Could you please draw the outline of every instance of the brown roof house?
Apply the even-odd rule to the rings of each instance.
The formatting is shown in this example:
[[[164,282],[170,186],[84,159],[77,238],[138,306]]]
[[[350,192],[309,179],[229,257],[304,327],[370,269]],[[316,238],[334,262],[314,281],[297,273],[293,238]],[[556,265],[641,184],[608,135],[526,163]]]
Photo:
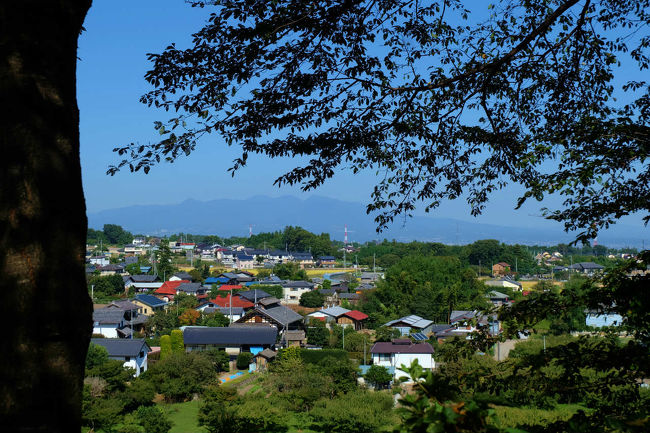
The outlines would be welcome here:
[[[494,264],[492,267],[492,272],[493,276],[503,276],[511,273],[511,267],[508,263],[502,262],[501,262]]]

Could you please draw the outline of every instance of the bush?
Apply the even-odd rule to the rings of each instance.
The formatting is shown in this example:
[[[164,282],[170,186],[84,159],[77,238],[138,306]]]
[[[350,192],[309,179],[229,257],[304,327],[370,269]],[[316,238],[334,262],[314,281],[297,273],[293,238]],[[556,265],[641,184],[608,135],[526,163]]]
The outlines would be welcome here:
[[[185,351],[184,349],[183,334],[181,330],[171,330],[171,347],[172,353],[179,354],[177,353],[182,353]]]
[[[156,406],[142,406],[137,409],[136,416],[138,422],[144,429],[148,433],[168,433],[173,424],[168,418],[162,409]]]
[[[108,360],[108,353],[107,349],[102,346],[94,344],[91,341],[88,351],[86,359],[86,369],[91,369],[104,363]]]
[[[376,388],[382,388],[387,387],[392,380],[392,376],[386,367],[376,365],[372,365],[369,369],[364,376],[365,380]]]
[[[247,370],[248,369],[253,357],[252,353],[248,352],[242,352],[237,356],[237,360],[236,363],[237,369],[243,370]]]
[[[141,375],[142,378],[153,383],[157,392],[164,395],[167,401],[178,402],[189,399],[196,393],[201,393],[205,386],[211,385],[216,381],[213,365],[208,356],[198,352],[189,352],[191,353],[172,354],[168,357],[157,362]]]
[[[172,348],[171,337],[167,335],[163,335],[160,339],[160,348],[161,346],[160,355],[160,360],[164,360],[171,356],[172,352]]]
[[[324,303],[324,297],[321,293],[316,290],[311,290],[313,291],[306,292],[301,295],[299,302],[301,306],[312,308],[322,307]]]

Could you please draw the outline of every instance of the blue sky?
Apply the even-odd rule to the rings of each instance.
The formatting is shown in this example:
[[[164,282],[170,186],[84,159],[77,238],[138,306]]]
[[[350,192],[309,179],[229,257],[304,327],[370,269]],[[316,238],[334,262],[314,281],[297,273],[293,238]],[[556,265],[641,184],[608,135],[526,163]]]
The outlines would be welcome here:
[[[271,160],[261,157],[251,157],[247,166],[233,178],[227,170],[238,155],[237,149],[220,144],[217,136],[204,138],[192,155],[180,158],[173,164],[159,164],[148,175],[123,171],[112,177],[105,174],[108,165],[118,163],[118,157],[111,151],[114,147],[132,142],[146,144],[156,139],[152,121],[168,119],[166,113],[147,107],[139,102],[139,97],[150,89],[143,77],[149,66],[146,56],[147,52],[160,52],[173,41],[181,48],[190,44],[191,33],[200,29],[208,13],[207,9],[192,8],[182,0],[137,0],[95,0],[84,24],[86,31],[80,38],[77,78],[80,114],[81,154],[84,185],[88,212],[137,204],[162,204],[179,203],[186,199],[209,200],[227,197],[248,198],[259,194],[270,196],[290,195],[306,197],[297,187],[275,187],[272,180],[293,166],[291,159]],[[560,227],[557,223],[543,220],[536,216],[543,204],[553,208],[556,202],[532,203],[519,211],[513,210],[520,188],[512,187],[494,195],[484,215],[476,219],[470,216],[467,204],[460,200],[442,205],[434,215],[498,225]],[[327,184],[311,194],[332,197],[348,201],[367,203],[375,181],[374,172],[357,175],[343,171]],[[624,223],[641,227],[639,216],[625,218]]]

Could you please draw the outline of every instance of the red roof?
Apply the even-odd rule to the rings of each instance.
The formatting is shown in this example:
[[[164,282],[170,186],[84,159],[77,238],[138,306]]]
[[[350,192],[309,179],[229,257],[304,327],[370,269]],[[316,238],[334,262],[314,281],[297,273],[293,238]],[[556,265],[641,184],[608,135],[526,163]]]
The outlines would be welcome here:
[[[232,307],[252,308],[254,305],[253,303],[244,299],[237,295],[232,295]],[[230,307],[230,294],[225,297],[218,297],[209,301],[221,307]]]
[[[176,281],[165,281],[160,288],[156,289],[154,293],[158,294],[167,295],[176,295],[177,289],[178,286],[183,283],[190,283],[190,280],[178,280]]]
[[[359,321],[367,319],[369,316],[357,310],[353,310],[343,314],[355,320]]]
[[[239,285],[221,285],[218,290],[223,291],[235,290],[239,290],[243,288],[243,286]]]

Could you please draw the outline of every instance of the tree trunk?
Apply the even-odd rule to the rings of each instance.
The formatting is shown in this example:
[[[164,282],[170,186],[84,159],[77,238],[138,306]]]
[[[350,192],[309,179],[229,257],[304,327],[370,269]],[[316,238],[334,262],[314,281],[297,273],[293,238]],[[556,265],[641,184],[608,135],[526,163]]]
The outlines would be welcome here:
[[[86,290],[84,262],[87,221],[82,187],[79,151],[79,115],[76,100],[77,40],[92,0],[10,0],[0,2],[0,100],[4,114],[0,115],[0,318],[3,324],[0,342],[0,429],[7,431],[79,432],[84,361],[91,332],[92,305]]]

